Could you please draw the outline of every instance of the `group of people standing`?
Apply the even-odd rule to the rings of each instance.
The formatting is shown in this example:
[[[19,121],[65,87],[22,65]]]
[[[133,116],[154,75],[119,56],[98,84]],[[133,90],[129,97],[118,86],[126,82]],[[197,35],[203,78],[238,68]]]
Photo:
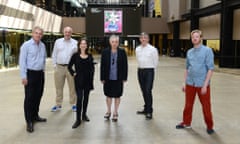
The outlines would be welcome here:
[[[65,27],[63,31],[64,37],[56,40],[54,46],[52,57],[54,69],[54,76],[56,91],[56,103],[50,111],[55,112],[62,109],[63,91],[65,79],[67,79],[69,88],[70,98],[70,103],[74,112],[76,111],[76,120],[71,128],[77,128],[81,123],[81,121],[91,121],[87,115],[87,110],[90,91],[94,89],[93,80],[94,80],[95,64],[93,56],[88,51],[87,39],[81,38],[78,42],[71,37],[73,31],[71,27]],[[183,88],[186,94],[186,103],[183,115],[183,121],[175,127],[178,129],[190,127],[191,122],[191,116],[193,103],[196,93],[198,94],[203,107],[204,116],[207,126],[207,131],[210,135],[214,132],[210,104],[210,88],[209,84],[213,68],[213,56],[210,48],[205,47],[201,43],[201,31],[198,30],[191,33],[192,40],[194,47],[189,52],[187,56],[187,64],[185,76],[185,84]],[[22,83],[25,89],[24,110],[25,118],[27,126],[26,129],[29,132],[34,132],[34,122],[45,122],[48,120],[39,116],[39,107],[44,88],[44,77],[46,53],[45,45],[41,41],[43,34],[43,29],[37,26],[32,29],[32,38],[22,44],[21,48],[19,61]],[[106,98],[107,111],[103,117],[108,120],[111,118],[113,122],[118,122],[118,111],[120,103],[120,99],[123,94],[124,84],[127,80],[128,76],[128,60],[125,50],[119,48],[119,36],[112,34],[109,38],[110,47],[102,51],[100,67],[100,80],[103,85],[103,91]],[[159,58],[157,49],[149,43],[149,34],[142,32],[139,37],[141,43],[136,49],[136,58],[138,62],[138,68],[137,75],[144,102],[144,106],[143,110],[137,111],[137,114],[144,114],[147,120],[152,119],[153,107],[153,98],[152,93],[155,71],[158,65]],[[114,106],[112,111],[112,104]]]

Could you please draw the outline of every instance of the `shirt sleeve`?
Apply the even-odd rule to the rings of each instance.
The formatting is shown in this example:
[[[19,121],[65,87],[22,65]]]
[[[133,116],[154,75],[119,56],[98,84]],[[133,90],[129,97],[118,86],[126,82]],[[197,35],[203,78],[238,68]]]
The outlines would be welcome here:
[[[94,59],[92,55],[90,55],[91,67],[91,72],[93,72],[94,74],[95,70],[94,64],[95,65]]]
[[[68,70],[71,75],[74,76],[75,71],[72,69],[74,68],[72,68],[75,63],[74,59],[75,61],[75,55],[72,55],[72,56],[68,65]]]
[[[187,51],[186,62],[186,69],[188,69],[190,65],[189,63],[188,54],[189,56],[189,51]]]
[[[19,65],[20,67],[20,75],[22,79],[26,79],[27,78],[26,74],[27,70],[27,49],[26,44],[23,44],[20,49]]]
[[[88,55],[90,56],[90,69],[91,77],[91,81],[93,81],[93,79],[95,71],[94,63],[94,59],[92,55]]]
[[[56,63],[57,59],[57,55],[56,57],[57,53],[57,41],[55,41],[53,50],[52,55],[52,61],[54,68],[56,66],[57,62]]]
[[[207,52],[206,63],[208,70],[213,70],[214,68],[214,57],[213,52],[211,48],[209,48],[209,50]]]
[[[45,44],[43,44],[44,50],[44,65],[43,70],[45,70],[46,65],[46,61],[47,55],[46,48]]]
[[[123,73],[124,71],[123,80],[127,80],[128,76],[128,61],[127,56],[125,50],[122,50],[123,60],[124,64],[123,62],[124,69]]]
[[[155,68],[157,68],[159,59],[158,52],[156,48],[154,48],[153,56],[153,60]]]

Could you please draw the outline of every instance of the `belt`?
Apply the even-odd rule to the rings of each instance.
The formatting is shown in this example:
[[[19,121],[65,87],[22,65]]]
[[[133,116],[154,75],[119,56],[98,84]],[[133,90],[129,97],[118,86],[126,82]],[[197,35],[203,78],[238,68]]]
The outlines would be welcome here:
[[[37,70],[27,69],[28,72],[43,72],[43,70]]]
[[[138,70],[154,70],[154,68],[138,68]]]
[[[64,67],[69,65],[67,64],[58,64],[56,65],[64,66]]]

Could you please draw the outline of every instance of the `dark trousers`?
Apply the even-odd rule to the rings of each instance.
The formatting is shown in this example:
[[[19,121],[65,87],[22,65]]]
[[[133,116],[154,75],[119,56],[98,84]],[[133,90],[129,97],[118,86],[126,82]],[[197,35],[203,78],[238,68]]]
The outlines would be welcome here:
[[[39,116],[40,115],[38,115],[41,98],[43,94],[44,86],[44,72],[42,71],[27,70],[27,76],[28,84],[24,87],[25,89],[24,109],[25,118],[26,122],[33,122],[35,118]]]
[[[153,112],[152,103],[153,103],[152,92],[154,77],[154,69],[152,68],[140,69],[139,67],[138,72],[138,79],[142,93],[145,105],[144,103],[144,111],[147,113],[151,113]]]
[[[76,117],[78,121],[80,121],[82,117],[82,116],[86,115],[88,103],[90,90],[88,90],[80,89],[76,88],[77,98],[77,108]]]

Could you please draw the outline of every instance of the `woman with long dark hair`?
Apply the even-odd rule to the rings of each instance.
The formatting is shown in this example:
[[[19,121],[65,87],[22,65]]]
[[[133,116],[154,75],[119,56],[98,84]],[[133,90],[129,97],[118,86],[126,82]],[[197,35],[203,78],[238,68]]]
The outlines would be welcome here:
[[[94,68],[94,60],[91,54],[88,53],[88,49],[87,40],[83,38],[79,40],[78,45],[78,52],[72,55],[70,62],[68,66],[68,69],[71,75],[74,76],[75,87],[77,96],[77,105],[76,120],[72,127],[72,128],[76,128],[81,124],[81,120],[86,121],[90,121],[87,115],[87,109],[89,96],[90,90],[93,90],[93,86]],[[74,70],[73,68],[74,65]]]

